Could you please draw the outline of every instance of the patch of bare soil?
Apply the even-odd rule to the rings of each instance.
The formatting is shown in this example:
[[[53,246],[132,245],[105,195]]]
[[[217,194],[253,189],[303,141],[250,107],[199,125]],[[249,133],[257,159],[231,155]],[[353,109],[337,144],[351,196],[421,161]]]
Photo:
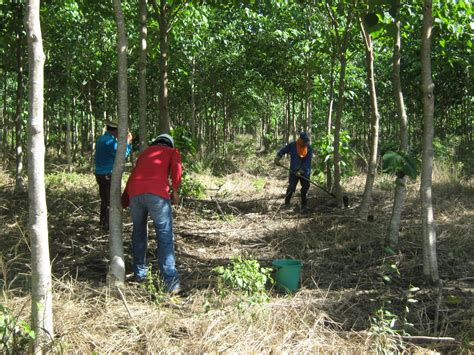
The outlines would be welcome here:
[[[121,294],[104,287],[108,254],[108,237],[98,226],[98,195],[93,177],[79,174],[59,174],[49,179],[48,198],[50,241],[55,297],[54,307],[57,345],[65,350],[91,352],[143,351],[240,352],[365,352],[382,348],[424,353],[431,349],[443,352],[472,350],[474,335],[474,240],[472,223],[474,215],[474,190],[472,185],[438,183],[434,190],[439,262],[442,285],[425,285],[423,281],[420,212],[415,183],[409,186],[401,233],[401,250],[394,253],[384,247],[384,240],[391,211],[392,193],[380,179],[374,196],[373,223],[357,219],[356,209],[361,197],[362,179],[355,178],[345,183],[350,202],[349,208],[341,210],[336,208],[333,198],[322,191],[311,187],[308,214],[299,213],[297,193],[290,208],[285,208],[282,199],[286,184],[286,175],[282,170],[277,177],[255,176],[242,171],[219,179],[208,177],[208,197],[204,199],[185,198],[174,211],[177,262],[185,293],[179,298],[152,302],[147,291],[131,283]],[[14,194],[11,177],[1,171],[0,210],[1,285],[4,291],[3,302],[23,319],[29,319],[29,253],[26,233],[27,215],[27,196]],[[272,289],[269,304],[243,306],[231,295],[223,299],[218,295],[212,270],[215,266],[228,264],[230,257],[237,255],[252,256],[268,267],[275,258],[295,258],[303,261],[301,290],[293,295],[283,295]],[[130,220],[125,211],[124,237],[127,271],[131,273]],[[149,259],[154,263],[154,232],[150,225]],[[407,330],[404,338],[390,333],[390,326]],[[397,315],[393,325],[388,314]]]

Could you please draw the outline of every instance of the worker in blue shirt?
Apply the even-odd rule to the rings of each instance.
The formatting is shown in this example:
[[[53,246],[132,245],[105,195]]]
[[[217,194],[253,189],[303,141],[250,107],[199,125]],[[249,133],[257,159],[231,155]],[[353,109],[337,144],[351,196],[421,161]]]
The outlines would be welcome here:
[[[104,231],[109,229],[109,213],[111,176],[117,148],[118,120],[108,120],[106,123],[106,130],[104,134],[99,137],[96,143],[95,162],[96,166],[95,171],[95,175],[99,188],[99,193],[101,201],[100,210],[100,225]],[[130,131],[127,136],[127,140],[126,157],[128,157],[131,151],[131,146],[132,136]]]
[[[284,155],[289,154],[290,156],[290,170],[288,188],[285,197],[285,205],[289,206],[293,194],[299,181],[301,185],[301,211],[305,212],[307,208],[307,193],[310,187],[311,161],[313,156],[313,152],[308,135],[304,132],[301,132],[297,140],[288,144],[279,150],[275,159],[275,164],[280,165],[280,161]]]

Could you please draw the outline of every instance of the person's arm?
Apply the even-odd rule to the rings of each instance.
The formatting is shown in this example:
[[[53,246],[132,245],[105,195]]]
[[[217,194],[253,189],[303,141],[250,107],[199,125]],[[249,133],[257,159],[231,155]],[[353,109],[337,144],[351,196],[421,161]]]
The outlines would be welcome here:
[[[126,154],[126,159],[129,156],[132,150],[132,144],[131,146],[132,140],[133,138],[131,133],[129,131],[127,137]]]
[[[281,158],[285,155],[289,153],[290,153],[291,148],[291,144],[292,143],[288,144],[282,148],[277,152],[277,156],[280,158]]]
[[[173,205],[174,204],[178,204],[179,200],[179,198],[178,189],[181,183],[182,173],[182,165],[180,152],[176,149],[173,152],[171,160],[171,168],[172,192],[172,196],[171,196]]]

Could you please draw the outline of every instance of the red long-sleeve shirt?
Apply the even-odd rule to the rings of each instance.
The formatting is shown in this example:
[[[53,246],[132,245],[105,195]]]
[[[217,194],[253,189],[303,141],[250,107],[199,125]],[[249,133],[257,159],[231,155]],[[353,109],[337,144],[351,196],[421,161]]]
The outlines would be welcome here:
[[[152,145],[142,152],[137,159],[136,165],[129,178],[124,192],[122,196],[122,205],[125,209],[129,204],[129,199],[135,196],[148,193],[157,195],[166,199],[170,198],[169,192],[170,192],[169,180],[170,174],[173,190],[177,190],[181,182],[182,170],[181,156],[179,150],[161,145]]]

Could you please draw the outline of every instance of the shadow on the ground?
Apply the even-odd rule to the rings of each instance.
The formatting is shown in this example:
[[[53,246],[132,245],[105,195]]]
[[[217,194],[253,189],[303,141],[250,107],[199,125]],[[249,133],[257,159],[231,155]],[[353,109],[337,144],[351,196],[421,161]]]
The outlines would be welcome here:
[[[390,197],[381,193],[374,196],[376,220],[372,223],[359,220],[353,208],[342,210],[336,208],[334,199],[322,192],[312,194],[309,203],[309,214],[300,214],[297,209],[298,195],[294,196],[293,209],[283,209],[281,195],[244,201],[185,199],[181,205],[175,225],[177,263],[182,277],[183,286],[189,290],[213,287],[212,268],[227,264],[229,256],[242,253],[256,257],[264,266],[270,266],[273,259],[282,257],[303,260],[302,286],[307,289],[319,289],[334,301],[328,303],[327,313],[349,330],[367,329],[370,325],[370,318],[381,306],[403,315],[407,306],[412,312],[406,315],[418,330],[443,332],[444,335],[457,334],[467,327],[473,311],[472,284],[474,245],[472,230],[467,227],[472,224],[474,189],[454,190],[449,186],[435,186],[440,196],[444,196],[437,213],[451,213],[451,218],[444,218],[439,224],[439,262],[441,277],[446,280],[442,306],[436,303],[437,289],[423,286],[423,260],[420,228],[416,201],[408,201],[402,231],[401,250],[395,254],[385,248],[384,241],[389,215],[383,201]],[[105,283],[108,254],[108,234],[100,230],[98,223],[98,196],[94,182],[91,178],[88,184],[82,185],[67,184],[49,189],[47,194],[50,249],[53,275],[57,278],[67,276],[97,284]],[[0,247],[3,257],[3,286],[29,291],[29,243],[26,234],[27,216],[27,194],[15,194],[11,186],[4,186],[0,191],[0,221],[5,227],[0,232]],[[129,213],[125,212],[124,243],[127,272],[131,272],[130,224]],[[150,243],[148,253],[149,260],[156,264],[153,254],[155,246],[153,228],[149,228]],[[453,214],[453,202],[465,209],[463,213]],[[407,292],[413,286],[423,287],[421,291],[412,295]],[[436,329],[432,329],[437,308],[440,317]],[[460,305],[469,311],[457,315]],[[357,197],[352,198],[353,205],[357,205]],[[411,303],[410,297],[419,302]]]

